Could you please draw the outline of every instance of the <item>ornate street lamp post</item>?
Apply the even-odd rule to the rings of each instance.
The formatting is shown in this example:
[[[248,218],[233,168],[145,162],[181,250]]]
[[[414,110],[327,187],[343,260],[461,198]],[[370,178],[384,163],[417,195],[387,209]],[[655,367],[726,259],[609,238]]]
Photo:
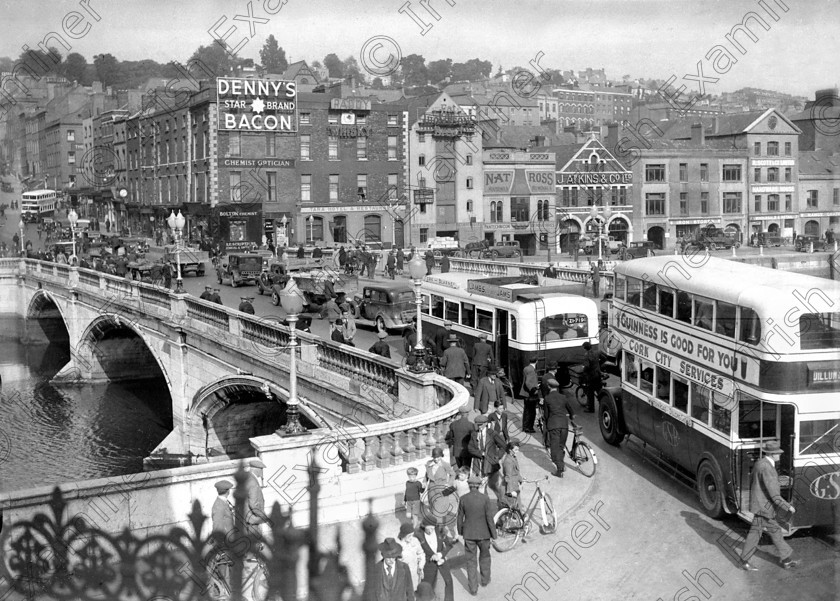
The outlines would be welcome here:
[[[173,232],[175,239],[176,245],[177,279],[177,283],[175,291],[176,294],[184,294],[180,261],[180,252],[182,236],[182,232],[185,225],[185,219],[179,210],[177,217],[172,210],[167,220],[167,224]]]
[[[24,234],[25,224],[22,218],[21,218],[18,224],[18,226],[20,233],[20,256],[23,257],[24,255]]]
[[[426,263],[419,253],[417,253],[409,263],[409,273],[414,285],[417,324],[416,339],[416,343],[414,348],[415,360],[414,365],[410,366],[411,371],[417,373],[423,373],[431,371],[425,360],[425,351],[423,343],[422,328],[422,318],[421,314],[422,300],[420,288],[427,271]]]
[[[298,290],[294,288],[287,288],[280,296],[280,303],[287,316],[287,320],[290,330],[290,374],[289,397],[287,404],[287,422],[284,430],[276,432],[280,434],[293,435],[304,433],[308,431],[299,423],[299,404],[297,394],[296,351],[297,344],[296,329],[296,324],[299,315],[303,309],[303,304]]]
[[[601,210],[597,205],[593,205],[590,213],[590,217],[595,220],[598,227],[598,256],[599,262],[602,258],[603,242],[604,229],[608,220],[610,219],[612,212],[609,206],[605,206]]]
[[[73,253],[72,255],[75,260],[77,255],[76,242],[76,235],[75,228],[77,224],[78,220],[78,216],[74,209],[71,208],[68,213],[67,216],[71,229],[71,233],[73,244]]]

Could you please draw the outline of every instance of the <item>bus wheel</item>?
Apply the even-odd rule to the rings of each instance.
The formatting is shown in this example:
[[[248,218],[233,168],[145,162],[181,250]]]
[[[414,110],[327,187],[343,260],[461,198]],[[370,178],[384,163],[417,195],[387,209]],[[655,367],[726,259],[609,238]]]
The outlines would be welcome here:
[[[697,490],[701,504],[708,516],[717,519],[724,515],[724,510],[722,484],[723,480],[719,468],[714,462],[706,460],[701,463],[697,473]]]
[[[607,443],[616,446],[618,446],[625,436],[620,432],[616,406],[614,400],[610,394],[602,394],[599,400],[599,425],[602,436]]]

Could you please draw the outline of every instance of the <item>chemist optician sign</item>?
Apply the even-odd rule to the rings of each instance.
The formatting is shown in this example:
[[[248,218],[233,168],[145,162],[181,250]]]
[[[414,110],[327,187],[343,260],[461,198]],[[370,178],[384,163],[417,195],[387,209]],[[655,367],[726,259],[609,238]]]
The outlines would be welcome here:
[[[218,130],[223,131],[247,131],[292,133],[297,131],[297,96],[296,83],[292,81],[280,81],[234,78],[217,78]]]

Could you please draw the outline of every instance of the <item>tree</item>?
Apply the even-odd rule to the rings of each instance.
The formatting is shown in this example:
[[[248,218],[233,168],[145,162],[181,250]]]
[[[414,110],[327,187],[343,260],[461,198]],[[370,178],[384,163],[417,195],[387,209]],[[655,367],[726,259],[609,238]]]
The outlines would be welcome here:
[[[226,76],[231,72],[234,62],[224,42],[215,41],[207,46],[200,46],[193,54],[189,60],[189,67],[193,76],[197,78],[205,78]]]
[[[403,72],[405,85],[413,87],[425,86],[428,81],[428,74],[424,57],[417,54],[411,54],[402,58],[400,62]]]
[[[94,56],[94,67],[95,65],[98,80],[106,87],[111,86],[119,82],[123,77],[118,60],[112,54],[102,54]]]
[[[0,72],[11,72],[14,66],[14,61],[9,57],[0,57]]]
[[[90,82],[86,81],[86,77],[88,64],[86,58],[82,55],[78,53],[69,53],[61,66],[62,75],[69,80],[78,82],[81,85],[89,85]]]
[[[262,67],[266,72],[280,74],[284,73],[288,67],[288,63],[284,49],[280,47],[277,40],[273,34],[270,34],[259,53]]]
[[[476,81],[488,78],[492,69],[492,63],[489,61],[485,61],[475,58],[463,63],[456,63],[452,65],[452,81]]]
[[[348,79],[352,77],[358,84],[366,84],[366,79],[364,74],[361,70],[356,59],[352,55],[347,57],[343,63],[344,67],[344,78]]]
[[[330,78],[340,78],[344,77],[344,64],[335,53],[331,53],[324,57],[323,64],[328,71]]]
[[[384,84],[381,78],[379,77],[375,77],[372,82],[371,87],[374,89],[381,90],[379,89],[384,89]]]
[[[453,60],[449,58],[430,62],[427,66],[427,73],[429,81],[433,85],[441,82],[451,76]]]
[[[18,60],[18,64],[23,68],[26,73],[34,74],[39,77],[48,73],[58,73],[62,58],[60,53],[57,49],[50,47],[48,52],[40,50],[29,50],[21,53]]]

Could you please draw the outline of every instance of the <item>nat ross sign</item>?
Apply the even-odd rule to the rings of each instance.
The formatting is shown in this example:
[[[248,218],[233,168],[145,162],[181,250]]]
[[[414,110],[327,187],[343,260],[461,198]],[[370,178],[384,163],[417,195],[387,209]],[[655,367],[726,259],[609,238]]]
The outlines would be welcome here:
[[[256,131],[297,132],[297,96],[296,83],[292,81],[281,81],[231,78],[217,78],[217,93],[219,122],[218,129],[222,131]]]

